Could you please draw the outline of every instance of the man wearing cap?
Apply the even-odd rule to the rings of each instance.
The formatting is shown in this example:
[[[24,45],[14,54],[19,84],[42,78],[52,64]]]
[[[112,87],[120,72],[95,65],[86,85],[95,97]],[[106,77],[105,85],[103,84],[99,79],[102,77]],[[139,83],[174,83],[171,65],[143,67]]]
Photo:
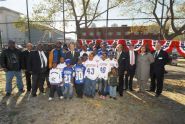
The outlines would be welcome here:
[[[151,64],[151,83],[150,90],[151,92],[155,92],[156,90],[156,95],[154,96],[159,97],[162,92],[163,87],[164,75],[164,69],[165,71],[164,67],[169,61],[169,57],[167,52],[162,50],[161,48],[161,44],[159,43],[156,44],[156,49],[153,53],[154,59],[155,57],[154,63]]]
[[[129,46],[128,57],[128,72],[125,79],[125,90],[127,90],[129,88],[130,91],[133,91],[132,85],[133,83],[133,78],[135,74],[136,67],[137,53],[138,52],[134,51],[134,44],[132,44]]]
[[[19,92],[24,92],[23,88],[22,75],[21,68],[22,70],[22,55],[20,50],[16,49],[15,45],[15,41],[10,40],[8,44],[8,49],[3,50],[1,56],[1,66],[5,72],[6,78],[6,96],[10,96],[12,91],[12,80],[15,75],[16,78],[16,82]]]

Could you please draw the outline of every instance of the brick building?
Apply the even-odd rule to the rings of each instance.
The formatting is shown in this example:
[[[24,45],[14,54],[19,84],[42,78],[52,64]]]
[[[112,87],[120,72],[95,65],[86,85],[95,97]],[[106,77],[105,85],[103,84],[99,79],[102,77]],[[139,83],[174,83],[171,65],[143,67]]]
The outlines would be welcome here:
[[[134,39],[132,40],[141,39],[159,39],[160,35],[160,33],[159,32],[155,32],[151,33],[148,31],[148,26],[130,26],[124,25],[121,27],[111,27],[105,28],[107,27],[95,28],[82,28],[81,30],[81,34],[80,38],[83,39]]]

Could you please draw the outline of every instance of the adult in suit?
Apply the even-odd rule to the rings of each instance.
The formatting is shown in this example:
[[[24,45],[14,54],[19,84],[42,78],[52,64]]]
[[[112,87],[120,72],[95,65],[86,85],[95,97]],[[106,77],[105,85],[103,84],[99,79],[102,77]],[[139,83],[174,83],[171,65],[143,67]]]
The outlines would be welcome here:
[[[48,67],[47,64],[48,66],[47,56],[44,52],[43,49],[43,45],[39,43],[37,46],[37,50],[35,51],[31,51],[30,55],[29,56],[28,63],[28,67],[27,67],[29,72],[32,74],[32,95],[33,97],[37,96],[36,94],[37,92],[38,87],[41,93],[44,93],[44,89],[43,86],[45,79],[46,72]]]
[[[162,92],[163,87],[164,75],[165,70],[164,66],[169,62],[169,58],[168,53],[162,50],[161,48],[161,44],[159,43],[156,44],[156,49],[153,53],[153,55],[155,59],[154,58],[154,63],[151,64],[151,83],[150,90],[151,92],[155,92],[156,89],[156,97],[160,96],[160,95]]]
[[[127,52],[128,54],[128,73],[126,74],[125,83],[125,88],[127,91],[128,87],[130,91],[133,91],[133,87],[132,86],[133,82],[133,78],[135,74],[136,66],[137,57],[137,53],[138,52],[134,51],[134,44],[131,44],[129,47],[129,51]]]
[[[66,54],[65,60],[66,59],[70,59],[71,61],[71,65],[75,65],[77,62],[78,58],[80,55],[80,53],[76,51],[75,50],[75,45],[72,41],[69,45],[69,50]]]
[[[25,70],[26,83],[27,87],[27,92],[30,92],[31,90],[31,74],[28,70],[27,67],[28,59],[29,55],[32,50],[32,46],[33,47],[31,43],[27,43],[26,46],[27,50],[23,51],[23,70]]]
[[[124,79],[126,76],[128,69],[128,55],[124,50],[123,52],[123,47],[120,43],[117,47],[117,51],[116,55],[117,53],[116,57],[117,55],[118,64],[118,68],[119,82],[119,88],[118,88],[120,96],[123,96],[123,89],[124,83],[125,85]]]

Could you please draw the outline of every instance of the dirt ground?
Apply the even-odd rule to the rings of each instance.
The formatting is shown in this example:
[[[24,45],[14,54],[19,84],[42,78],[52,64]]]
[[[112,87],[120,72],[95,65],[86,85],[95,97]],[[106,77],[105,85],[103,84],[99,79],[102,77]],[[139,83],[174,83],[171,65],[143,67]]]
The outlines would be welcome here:
[[[75,97],[71,100],[59,100],[56,96],[54,101],[48,102],[48,94],[45,95],[41,94],[35,98],[31,97],[29,93],[25,93],[21,94],[17,93],[17,89],[15,83],[13,86],[14,88],[12,97],[5,97],[4,87],[5,83],[4,75],[1,71],[0,78],[0,124],[185,124],[185,62],[181,62],[178,66],[166,66],[166,70],[169,72],[165,76],[165,80],[164,91],[160,97],[156,98],[153,93],[145,92],[147,93],[142,94],[135,91],[131,92],[125,91],[123,97],[119,97],[115,100],[108,98],[105,100],[99,100],[98,96],[94,99],[87,98],[79,99]],[[136,81],[134,84],[135,90],[137,90]]]

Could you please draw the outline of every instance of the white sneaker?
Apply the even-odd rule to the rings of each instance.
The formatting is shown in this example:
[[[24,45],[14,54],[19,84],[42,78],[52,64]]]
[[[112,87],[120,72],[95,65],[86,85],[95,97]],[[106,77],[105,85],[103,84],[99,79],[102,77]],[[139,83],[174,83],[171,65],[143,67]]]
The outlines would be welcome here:
[[[48,101],[52,101],[53,98],[51,97],[49,97]]]
[[[60,99],[63,99],[65,97],[61,96],[60,95]]]

